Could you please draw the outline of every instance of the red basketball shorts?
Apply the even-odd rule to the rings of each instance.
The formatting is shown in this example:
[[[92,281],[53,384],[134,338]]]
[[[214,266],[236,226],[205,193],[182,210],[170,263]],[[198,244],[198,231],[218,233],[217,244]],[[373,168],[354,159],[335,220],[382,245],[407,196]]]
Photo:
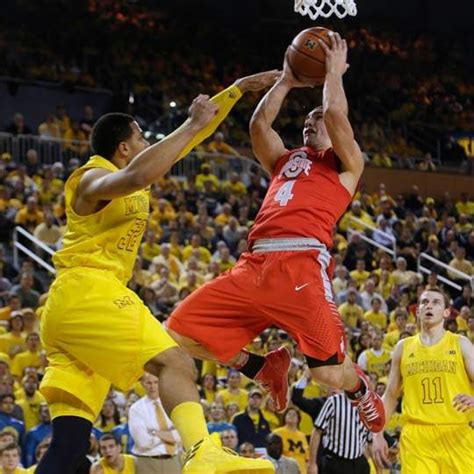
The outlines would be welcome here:
[[[344,360],[345,344],[344,326],[333,299],[331,286],[327,271],[330,260],[329,254],[315,250],[300,251],[279,251],[264,253],[246,253],[242,255],[235,267],[201,287],[179,304],[168,321],[168,327],[178,333],[198,342],[223,362],[228,361],[265,329],[273,325],[282,329],[295,339],[301,352],[320,362],[336,358],[336,364]]]

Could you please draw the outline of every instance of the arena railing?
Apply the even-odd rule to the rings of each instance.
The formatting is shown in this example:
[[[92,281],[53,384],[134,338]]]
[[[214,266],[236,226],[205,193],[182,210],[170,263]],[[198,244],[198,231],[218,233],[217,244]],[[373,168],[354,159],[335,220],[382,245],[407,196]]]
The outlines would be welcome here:
[[[390,255],[391,255],[394,260],[397,256],[396,238],[392,235],[382,231],[353,216],[349,217],[348,235],[349,239],[353,234],[357,234],[364,241],[375,247],[379,248],[383,250]],[[382,234],[384,238],[391,241],[391,246],[389,247],[380,243],[376,241],[372,238],[374,232]],[[351,222],[357,224],[363,228],[363,232],[353,226]]]
[[[437,275],[437,279],[443,283],[459,291],[462,291],[462,286],[458,283],[456,281],[463,280],[470,284],[471,287],[474,291],[474,277],[454,268],[424,252],[423,252],[418,255],[417,263],[418,273],[431,274],[434,270]],[[449,273],[458,277],[455,281],[451,278],[447,276],[441,275],[433,269],[433,265],[446,271],[449,276]],[[428,267],[422,263],[424,261],[429,261],[432,265]]]
[[[55,252],[49,247],[30,233],[20,226],[16,226],[13,231],[13,259],[14,265],[17,269],[20,268],[20,252],[26,255],[36,262],[50,273],[54,275],[56,274],[55,268],[38,255],[41,250],[47,253],[48,255],[53,256]],[[33,248],[37,251],[35,252],[29,248],[20,241],[20,236],[33,244]]]
[[[60,162],[65,165],[72,158],[78,158],[81,162],[85,162],[90,155],[89,141],[68,140],[34,135],[14,135],[0,131],[0,155],[6,152],[10,154],[15,162],[20,163],[26,163],[26,155],[28,150],[35,149],[41,158],[41,162],[48,165],[51,165],[56,162]]]

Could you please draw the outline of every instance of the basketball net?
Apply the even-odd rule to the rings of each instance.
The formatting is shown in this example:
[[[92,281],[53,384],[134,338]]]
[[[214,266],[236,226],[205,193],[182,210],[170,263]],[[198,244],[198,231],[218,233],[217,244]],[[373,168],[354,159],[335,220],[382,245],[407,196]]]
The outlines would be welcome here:
[[[295,0],[295,5],[294,10],[302,15],[307,15],[314,20],[319,17],[323,17],[326,18],[334,14],[339,18],[343,18],[347,15],[354,16],[357,14],[357,7],[354,0]]]

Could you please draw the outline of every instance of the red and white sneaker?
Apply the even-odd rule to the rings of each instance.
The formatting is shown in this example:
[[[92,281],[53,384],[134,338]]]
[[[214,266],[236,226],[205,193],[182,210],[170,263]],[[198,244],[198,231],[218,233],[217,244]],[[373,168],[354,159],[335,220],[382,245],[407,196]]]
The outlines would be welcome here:
[[[285,347],[280,347],[279,349],[272,351],[265,355],[265,361],[264,365],[254,379],[265,389],[269,391],[275,406],[276,412],[282,412],[287,408],[289,401],[288,371],[291,363],[291,356],[289,350]]]
[[[382,399],[371,389],[369,379],[362,369],[356,364],[353,365],[357,373],[366,387],[366,393],[355,399],[351,399],[351,403],[357,410],[361,420],[365,427],[372,432],[376,433],[383,430],[385,423],[385,411]]]

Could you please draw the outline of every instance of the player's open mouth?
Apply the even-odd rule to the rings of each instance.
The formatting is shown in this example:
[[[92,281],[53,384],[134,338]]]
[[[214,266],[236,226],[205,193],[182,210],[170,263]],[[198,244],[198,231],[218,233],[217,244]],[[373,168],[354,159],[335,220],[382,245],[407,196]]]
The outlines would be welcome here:
[[[426,312],[425,315],[428,316],[433,316],[433,313],[431,312]]]

